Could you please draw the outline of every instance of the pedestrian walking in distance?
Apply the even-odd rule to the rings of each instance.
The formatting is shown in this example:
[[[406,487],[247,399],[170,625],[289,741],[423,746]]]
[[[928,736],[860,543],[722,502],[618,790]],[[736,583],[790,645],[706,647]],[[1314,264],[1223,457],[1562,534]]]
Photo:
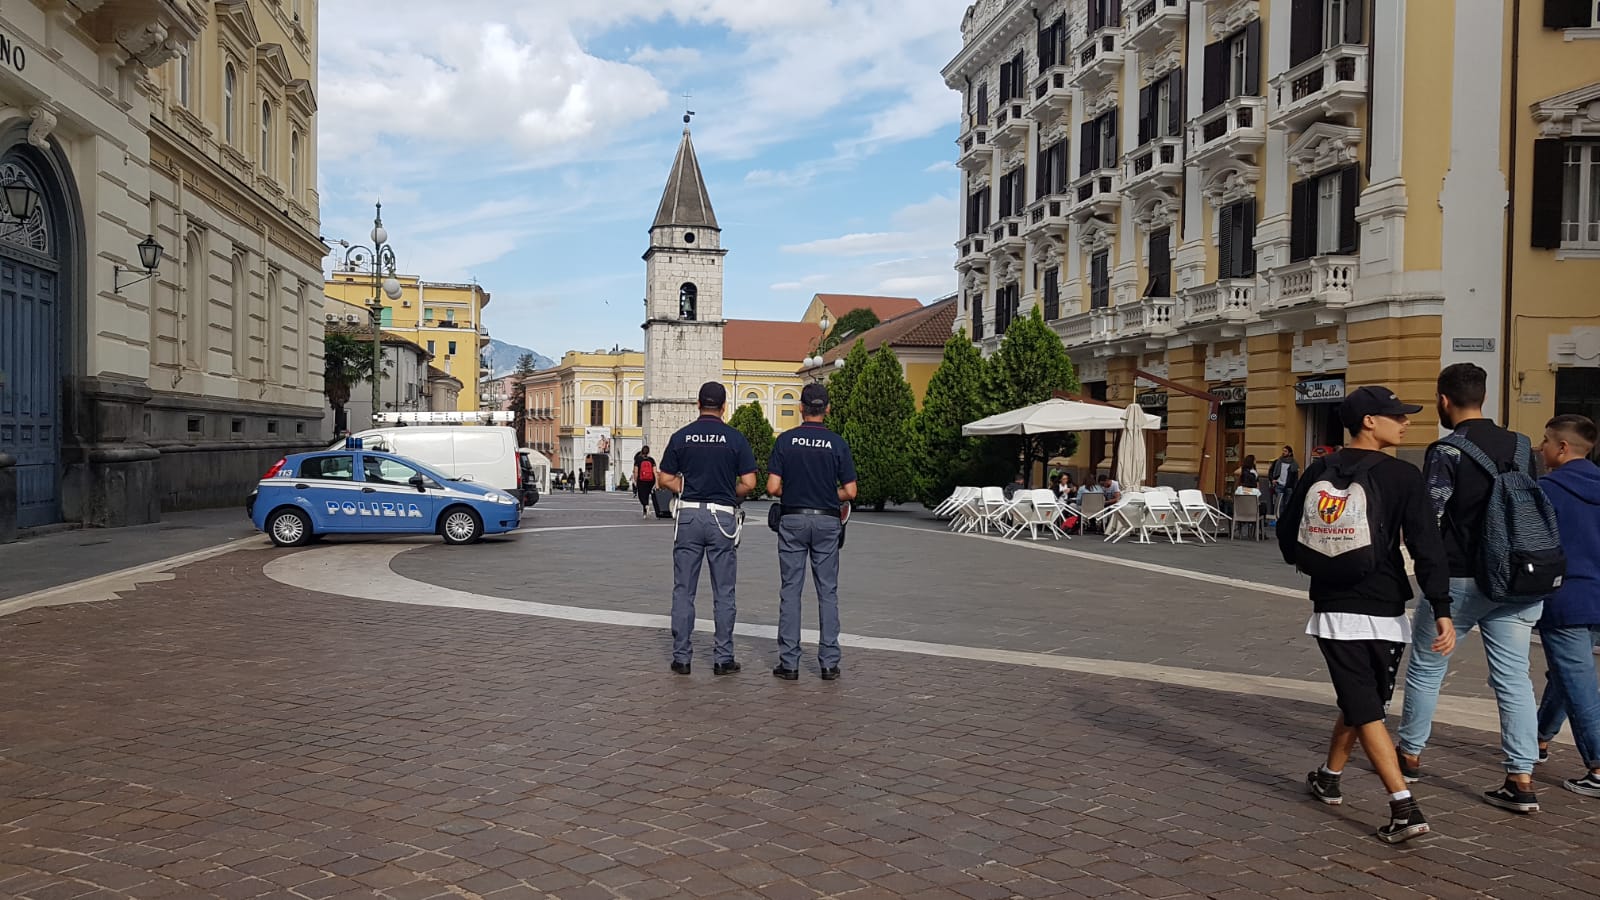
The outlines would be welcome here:
[[[1483,538],[1488,522],[1488,511],[1497,480],[1513,472],[1528,478],[1534,469],[1530,439],[1500,427],[1485,417],[1482,407],[1486,394],[1487,372],[1472,363],[1448,365],[1437,378],[1437,403],[1441,424],[1454,432],[1428,448],[1423,466],[1433,515],[1438,523],[1448,561],[1453,624],[1459,641],[1476,627],[1481,634],[1499,715],[1505,782],[1481,795],[1490,804],[1522,814],[1539,811],[1531,775],[1537,760],[1537,716],[1529,660],[1532,629],[1541,620],[1543,592],[1520,603],[1489,596],[1479,580],[1480,565],[1492,547]],[[1429,738],[1439,694],[1449,663],[1445,655],[1430,651],[1437,618],[1419,606],[1413,623],[1415,650],[1406,674],[1402,721],[1398,732],[1402,766],[1409,782],[1422,778],[1421,757]],[[1541,493],[1536,504],[1549,503]]]
[[[678,495],[678,507],[673,549],[672,633],[674,646],[671,670],[680,675],[690,675],[696,598],[702,563],[708,564],[713,594],[714,641],[713,674],[733,674],[742,668],[734,657],[733,638],[736,616],[737,544],[744,516],[738,504],[755,488],[757,467],[751,447],[743,435],[723,422],[727,392],[721,383],[707,381],[698,392],[699,419],[672,434],[655,477],[659,486]]]
[[[642,517],[648,517],[650,512],[651,498],[656,485],[656,460],[652,457],[648,446],[643,446],[634,458],[633,484],[642,508]]]
[[[822,424],[830,408],[827,388],[818,382],[804,386],[801,395],[802,423],[776,438],[768,467],[767,491],[781,504],[778,522],[780,585],[778,640],[779,660],[772,674],[783,680],[799,679],[802,598],[808,561],[818,599],[819,623],[818,661],[822,680],[835,680],[840,676],[841,652],[839,643],[838,578],[842,530],[841,509],[857,496],[857,477],[851,452],[843,438]]]
[[[1541,763],[1547,758],[1549,744],[1569,716],[1573,726],[1573,735],[1587,771],[1582,777],[1563,781],[1563,788],[1585,797],[1600,798],[1600,693],[1592,647],[1600,633],[1600,469],[1589,458],[1599,436],[1594,421],[1579,415],[1561,415],[1548,421],[1540,451],[1549,473],[1540,482],[1557,515],[1569,566],[1561,586],[1545,600],[1539,630],[1547,667],[1546,686],[1538,714]]]
[[[1398,844],[1430,829],[1402,774],[1397,754],[1384,721],[1406,644],[1413,638],[1404,613],[1413,594],[1400,551],[1402,536],[1415,561],[1415,569],[1432,617],[1437,622],[1431,650],[1443,656],[1454,647],[1447,561],[1420,471],[1383,451],[1401,445],[1411,415],[1423,407],[1405,404],[1389,389],[1370,385],[1353,391],[1340,406],[1340,419],[1352,435],[1348,447],[1311,463],[1284,504],[1277,532],[1282,558],[1310,576],[1309,595],[1315,609],[1306,626],[1325,658],[1339,706],[1325,764],[1306,777],[1311,797],[1330,805],[1342,804],[1341,775],[1358,740],[1390,797],[1390,821],[1376,832],[1381,841]]]

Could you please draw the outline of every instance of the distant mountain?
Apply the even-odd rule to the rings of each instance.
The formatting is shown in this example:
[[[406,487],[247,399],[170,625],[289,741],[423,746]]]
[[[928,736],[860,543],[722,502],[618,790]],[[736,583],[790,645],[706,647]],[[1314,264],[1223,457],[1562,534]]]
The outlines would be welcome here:
[[[542,369],[556,365],[556,361],[523,347],[492,338],[485,354],[495,377],[511,373],[516,369],[517,361],[523,354],[532,353],[534,357],[535,368]]]

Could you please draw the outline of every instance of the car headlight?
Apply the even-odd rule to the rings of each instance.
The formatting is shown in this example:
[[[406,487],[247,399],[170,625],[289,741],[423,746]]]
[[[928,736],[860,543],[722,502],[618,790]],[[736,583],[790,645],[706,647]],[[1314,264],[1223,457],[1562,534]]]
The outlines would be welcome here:
[[[494,497],[494,499],[497,503],[506,504],[514,504],[518,501],[508,495],[500,494]]]

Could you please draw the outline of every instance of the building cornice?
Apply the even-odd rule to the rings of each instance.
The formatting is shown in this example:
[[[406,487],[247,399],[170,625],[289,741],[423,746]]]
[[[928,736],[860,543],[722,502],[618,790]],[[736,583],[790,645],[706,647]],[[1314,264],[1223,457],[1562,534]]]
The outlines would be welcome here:
[[[1035,22],[1033,16],[1038,0],[979,0],[967,10],[977,30],[966,33],[962,49],[941,72],[948,87],[955,89],[963,88],[963,79],[970,77],[980,69],[1002,48],[1034,26]],[[990,16],[984,23],[984,15]]]

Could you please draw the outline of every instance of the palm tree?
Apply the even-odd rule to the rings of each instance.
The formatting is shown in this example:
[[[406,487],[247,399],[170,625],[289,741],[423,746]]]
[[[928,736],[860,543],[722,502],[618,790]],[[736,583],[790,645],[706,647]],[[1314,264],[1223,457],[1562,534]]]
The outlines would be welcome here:
[[[353,386],[370,379],[373,372],[373,357],[370,344],[359,341],[349,332],[328,332],[324,339],[324,372],[325,394],[330,405],[335,412],[335,434],[344,432],[349,428],[345,406],[349,402]]]

